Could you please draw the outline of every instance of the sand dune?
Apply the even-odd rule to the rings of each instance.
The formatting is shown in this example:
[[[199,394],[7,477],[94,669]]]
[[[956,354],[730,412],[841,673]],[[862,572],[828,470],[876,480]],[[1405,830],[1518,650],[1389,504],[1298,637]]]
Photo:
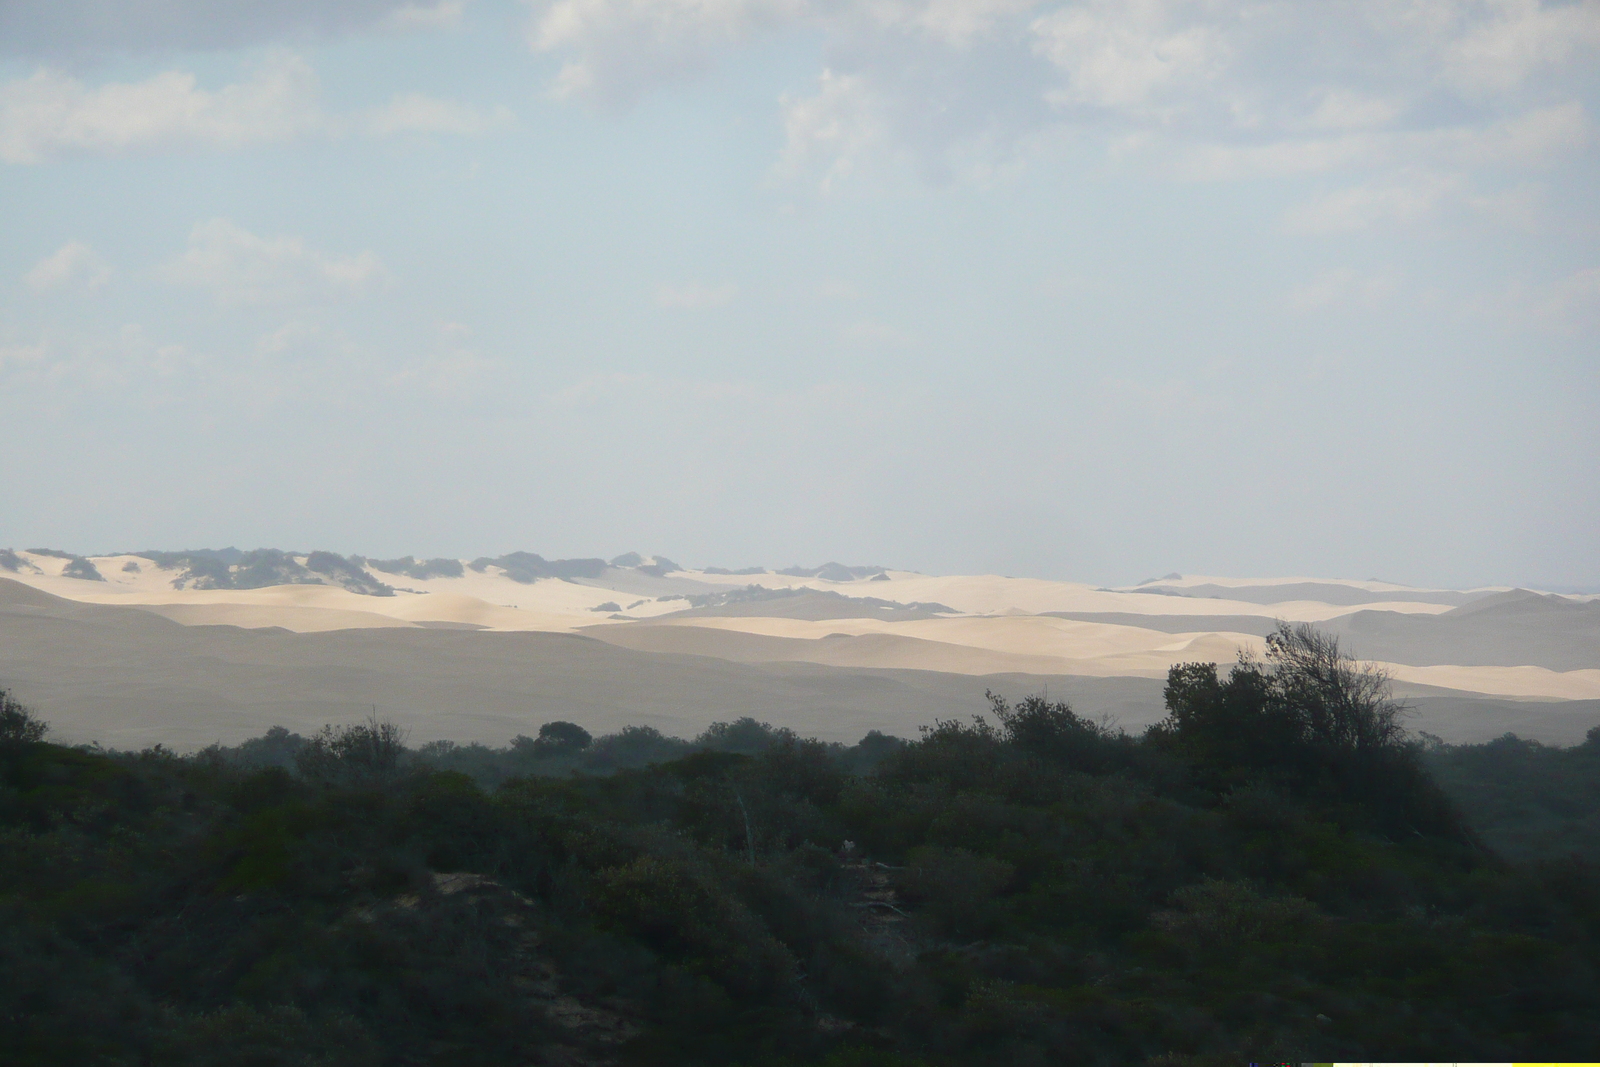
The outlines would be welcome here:
[[[574,720],[597,734],[634,723],[689,737],[713,722],[748,714],[822,738],[853,742],[872,728],[908,737],[937,717],[963,717],[983,709],[986,686],[1014,694],[1046,690],[1078,701],[1087,714],[1113,713],[1137,726],[1159,715],[1159,681],[1137,679],[1086,679],[1010,674],[976,677],[915,671],[843,669],[804,663],[745,664],[707,657],[636,651],[575,634],[378,627],[311,633],[229,627],[186,627],[140,609],[73,603],[9,581],[0,581],[0,646],[7,650],[0,681],[42,712],[63,739],[137,748],[158,742],[186,749],[258,735],[274,723],[309,732],[325,722],[349,722],[375,711],[407,728],[416,741],[440,738],[501,744],[552,719]]]
[[[1172,634],[1126,626],[1114,626],[1039,616],[1004,616],[927,619],[898,622],[869,619],[801,620],[797,619],[704,617],[687,620],[666,619],[649,625],[653,628],[685,626],[815,642],[840,637],[858,640],[868,635],[898,638],[899,644],[881,640],[869,647],[909,649],[911,641],[928,647],[927,661],[918,665],[923,669],[941,669],[939,658],[957,647],[1003,657],[1029,657],[1038,661],[1086,666],[1097,663],[1115,664],[1104,669],[1071,671],[1096,674],[1165,672],[1172,662],[1217,657],[1232,659],[1240,647],[1261,649],[1260,639],[1244,634]],[[608,628],[596,628],[587,631],[606,640]]]
[[[299,633],[277,628],[184,626],[140,607],[88,604],[57,598],[19,583],[0,580],[0,682],[46,715],[63,739],[135,748],[159,742],[182,749],[242,740],[278,723],[303,732],[377,712],[402,724],[416,742],[435,738],[500,743],[556,718],[577,721],[596,733],[642,723],[685,737],[714,721],[747,714],[829,740],[854,741],[872,728],[907,737],[937,718],[965,717],[983,710],[985,688],[1016,697],[1036,691],[1072,701],[1081,714],[1110,716],[1131,730],[1161,718],[1161,677],[1090,676],[1055,671],[1061,661],[885,633],[816,639],[769,636],[703,626],[655,624],[603,627],[581,634],[522,631],[446,630],[406,624]],[[1542,740],[1572,743],[1600,719],[1600,701],[1515,701],[1475,697],[1423,685],[1412,725],[1452,740],[1485,740],[1511,729]],[[937,670],[877,666],[885,661],[923,668],[931,651]]]
[[[1286,618],[1296,621],[1318,621],[1349,612],[1349,606],[1287,597],[1267,603],[1200,597],[1168,596],[1100,588],[1078,583],[988,575],[970,576],[931,576],[889,570],[889,581],[840,583],[773,574],[737,578],[706,576],[707,581],[719,580],[728,585],[754,584],[768,588],[811,587],[858,595],[865,593],[904,602],[936,602],[969,614],[994,614],[1009,611],[1032,615],[1053,612],[1120,612],[1161,615],[1213,615],[1230,614]],[[1457,605],[1451,601],[1361,601],[1365,606],[1405,612],[1441,613]]]
[[[1395,678],[1407,684],[1517,698],[1580,699],[1600,696],[1600,605],[1587,598],[1538,596],[1521,591],[1412,589],[1378,581],[1352,582],[1313,578],[1237,579],[1207,576],[1162,579],[1135,589],[1104,589],[1076,583],[994,576],[932,576],[890,570],[884,580],[828,581],[791,575],[650,574],[635,568],[607,568],[597,577],[517,581],[496,566],[428,580],[371,572],[397,590],[392,596],[363,595],[335,585],[286,585],[252,589],[175,589],[175,573],[138,556],[94,557],[102,582],[67,577],[62,558],[23,552],[27,565],[14,580],[77,603],[135,608],[192,627],[236,627],[310,634],[365,630],[482,630],[500,633],[583,634],[631,651],[692,655],[745,664],[809,664],[855,670],[918,670],[973,678],[1000,672],[1098,677],[1156,678],[1177,662],[1231,662],[1241,649],[1258,655],[1275,618],[1314,622],[1342,636],[1357,653],[1389,666]],[[799,594],[700,607],[686,597],[753,586]]]
[[[1584,669],[1560,672],[1534,666],[1473,666],[1451,665],[1415,666],[1388,663],[1383,665],[1395,680],[1492,695],[1569,700],[1600,699],[1600,669]]]

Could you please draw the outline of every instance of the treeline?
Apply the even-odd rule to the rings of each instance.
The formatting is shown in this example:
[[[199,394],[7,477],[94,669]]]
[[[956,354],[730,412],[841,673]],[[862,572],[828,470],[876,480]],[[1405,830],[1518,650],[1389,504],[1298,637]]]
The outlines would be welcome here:
[[[1464,751],[1409,740],[1382,682],[1303,627],[1274,635],[1266,662],[1178,667],[1168,679],[1168,720],[1138,738],[1081,718],[1062,702],[993,699],[983,716],[934,724],[919,739],[830,746],[744,719],[685,742],[637,729],[599,739],[559,722],[504,749],[406,744],[394,726],[375,721],[298,738],[286,732],[181,759],[160,750],[118,755],[51,745],[29,711],[0,700],[0,1060],[44,1064],[656,1064],[940,1067],[973,1064],[1232,1064],[1253,1061],[1581,1058],[1600,1045],[1600,876],[1579,856],[1516,864],[1498,854],[1428,770]]]
[[[1584,744],[1568,747],[1546,745],[1509,734],[1480,745],[1450,745],[1426,735],[1421,749],[1424,765],[1488,845],[1507,858],[1525,860],[1572,855],[1600,863],[1600,725],[1589,730]]]
[[[334,765],[359,776],[389,776],[409,772],[458,772],[469,776],[482,787],[492,788],[515,778],[606,774],[666,763],[703,751],[753,755],[800,740],[794,732],[747,717],[714,724],[692,740],[669,736],[650,726],[631,726],[596,738],[578,724],[562,721],[543,724],[535,737],[520,735],[503,747],[438,740],[407,748],[404,737],[393,725],[373,719],[355,726],[328,727],[308,738],[279,726],[236,746],[212,745],[190,758],[246,771],[276,767],[316,779]],[[870,773],[883,758],[907,742],[872,730],[856,746],[817,743],[846,774]]]

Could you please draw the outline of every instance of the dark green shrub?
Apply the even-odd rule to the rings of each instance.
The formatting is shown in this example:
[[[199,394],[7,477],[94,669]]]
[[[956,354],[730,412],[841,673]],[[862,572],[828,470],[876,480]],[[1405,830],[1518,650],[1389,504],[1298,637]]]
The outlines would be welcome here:
[[[34,744],[41,742],[48,732],[48,725],[6,691],[0,688],[0,747]]]

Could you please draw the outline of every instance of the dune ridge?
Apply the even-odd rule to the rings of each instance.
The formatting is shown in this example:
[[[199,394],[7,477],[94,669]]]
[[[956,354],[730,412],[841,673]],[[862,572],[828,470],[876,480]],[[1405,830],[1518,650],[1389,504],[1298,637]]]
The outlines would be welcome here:
[[[71,602],[141,611],[190,628],[277,630],[303,635],[408,630],[585,636],[613,648],[747,664],[805,664],[844,670],[906,670],[975,678],[998,673],[1153,680],[1181,661],[1230,662],[1240,651],[1259,656],[1275,619],[1314,623],[1341,636],[1354,653],[1384,667],[1401,685],[1513,699],[1580,700],[1600,698],[1600,599],[1503,589],[1429,590],[1378,581],[1296,577],[1274,579],[1171,575],[1127,588],[995,575],[926,575],[889,568],[830,566],[750,573],[684,569],[660,556],[555,561],[523,551],[468,561],[363,558],[259,552],[218,558],[270,559],[285,572],[317,579],[252,588],[206,587],[162,553],[91,556],[17,550],[5,556],[6,579]]]

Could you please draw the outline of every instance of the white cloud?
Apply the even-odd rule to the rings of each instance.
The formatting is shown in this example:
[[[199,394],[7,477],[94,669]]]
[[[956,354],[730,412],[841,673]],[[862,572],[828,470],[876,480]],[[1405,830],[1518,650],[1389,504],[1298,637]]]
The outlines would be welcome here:
[[[926,2],[872,5],[870,9],[887,25],[906,25],[915,27],[943,43],[956,47],[965,47],[991,34],[1001,25],[1013,17],[1026,14],[1039,7],[1039,0],[924,0]]]
[[[378,257],[369,250],[347,257],[331,257],[306,246],[302,238],[287,236],[265,238],[253,234],[227,219],[217,218],[194,226],[184,253],[166,267],[164,274],[171,282],[208,289],[219,303],[231,305],[288,303],[304,299],[358,293],[385,279],[386,274]]]
[[[433,31],[457,28],[462,23],[465,9],[464,0],[439,0],[431,4],[408,3],[396,8],[385,17],[382,24],[385,28],[402,31]]]
[[[388,105],[367,114],[362,124],[365,131],[374,137],[409,132],[472,136],[482,134],[514,123],[514,115],[506,107],[498,107],[487,113],[466,106],[416,93],[397,95]]]
[[[425,30],[451,26],[461,18],[462,0],[440,0],[432,3],[413,0],[281,0],[219,3],[215,0],[5,0],[0,3],[0,55],[28,58],[228,49],[327,38],[372,31]]]
[[[1562,66],[1600,46],[1600,5],[1591,0],[1563,3],[1547,3],[1540,0],[1482,0],[1476,4],[1459,3],[1448,5],[1457,11],[1461,31],[1444,49],[1449,73],[1459,84],[1476,89],[1501,91],[1515,87],[1541,71]]]
[[[872,153],[887,135],[887,123],[880,104],[862,76],[841,75],[825,69],[819,79],[818,93],[808,97],[783,97],[781,101],[785,131],[785,144],[776,169],[779,174],[790,178],[806,173],[825,192],[832,191],[839,182],[853,174],[863,156]]]
[[[1502,119],[1472,124],[1457,124],[1418,130],[1361,130],[1329,136],[1285,136],[1269,143],[1249,145],[1213,142],[1181,149],[1177,169],[1190,179],[1209,180],[1318,174],[1341,169],[1430,165],[1436,168],[1492,168],[1523,169],[1546,166],[1584,145],[1591,139],[1591,124],[1581,103],[1572,102],[1556,106],[1532,109]]]
[[[12,371],[40,365],[45,361],[49,353],[47,346],[42,342],[32,344],[0,344],[0,371]]]
[[[725,306],[733,301],[739,289],[731,283],[708,285],[696,282],[680,285],[660,285],[656,291],[655,300],[658,306],[676,309],[701,309]]]
[[[137,83],[114,83],[94,88],[66,75],[46,70],[0,87],[0,160],[12,163],[36,163],[52,155],[75,152],[110,153],[153,147],[176,147],[204,144],[228,147],[286,139],[322,129],[327,122],[318,105],[317,79],[308,64],[297,56],[279,55],[264,63],[251,79],[213,92],[198,88],[193,75],[170,70]]]
[[[1566,324],[1571,322],[1574,317],[1586,314],[1590,316],[1600,315],[1600,267],[1591,267],[1573,273],[1553,285],[1538,311],[1547,321]]]
[[[1363,273],[1348,269],[1337,269],[1325,272],[1289,293],[1287,303],[1291,309],[1298,312],[1311,312],[1339,306],[1354,306],[1370,310],[1381,306],[1389,301],[1399,289],[1400,277],[1392,270]]]
[[[1087,104],[1115,108],[1137,108],[1170,91],[1187,94],[1217,79],[1232,59],[1232,48],[1224,26],[1180,19],[1179,5],[1150,0],[1095,0],[1086,4],[1064,6],[1038,19],[1030,28],[1036,50],[1062,71],[1067,84],[1048,93],[1053,101],[1064,105]]]
[[[56,156],[74,154],[114,155],[127,152],[204,147],[233,148],[311,137],[335,138],[354,133],[379,137],[404,132],[480,134],[510,123],[513,115],[503,107],[485,114],[469,107],[413,93],[398,95],[386,106],[364,114],[341,116],[327,114],[321,106],[318,78],[302,57],[280,53],[263,62],[246,80],[211,91],[199,87],[193,74],[170,70],[138,82],[110,83],[93,88],[70,76],[49,69],[0,86],[0,162],[32,165]]]
[[[1344,88],[1325,89],[1320,102],[1308,117],[1306,125],[1318,129],[1350,130],[1386,126],[1398,118],[1404,107],[1396,100]]]
[[[790,23],[805,18],[806,0],[545,0],[536,0],[529,42],[536,51],[574,53],[559,73],[554,91],[559,96],[591,95],[607,99],[625,99],[644,89],[704,68],[714,50],[743,40],[760,27]]]
[[[829,188],[876,156],[916,158],[937,179],[955,172],[987,174],[985,162],[1057,143],[1045,132],[1065,128],[1095,132],[1120,159],[1155,163],[1183,176],[1220,179],[1366,169],[1514,167],[1558,158],[1585,144],[1589,128],[1585,105],[1596,89],[1588,73],[1600,63],[1600,0],[1349,0],[1320,4],[1265,0],[530,0],[529,46],[563,61],[553,87],[555,95],[618,102],[701,71],[730,49],[784,33],[821,40],[825,63],[815,94],[781,96],[778,115],[787,133],[777,173]],[[956,169],[936,162],[957,157],[972,165]]]
[[[1439,217],[1476,218],[1503,227],[1528,229],[1538,221],[1544,189],[1539,185],[1524,183],[1488,192],[1461,173],[1408,167],[1383,180],[1356,184],[1318,197],[1286,211],[1283,221],[1287,232],[1316,235],[1367,230],[1379,227],[1414,224]]]
[[[1286,215],[1285,226],[1291,232],[1321,234],[1368,229],[1382,224],[1410,224],[1430,215],[1448,198],[1460,198],[1463,183],[1457,176],[1424,172],[1406,175],[1400,181],[1378,184],[1364,184],[1340,190],[1293,209]]]
[[[905,347],[914,343],[915,338],[902,329],[883,322],[871,320],[863,320],[845,326],[840,333],[843,339],[852,344],[870,348]]]
[[[102,285],[110,278],[111,268],[91,247],[79,241],[70,241],[55,252],[38,262],[24,277],[29,288],[38,292],[70,286],[79,286],[92,290]]]

